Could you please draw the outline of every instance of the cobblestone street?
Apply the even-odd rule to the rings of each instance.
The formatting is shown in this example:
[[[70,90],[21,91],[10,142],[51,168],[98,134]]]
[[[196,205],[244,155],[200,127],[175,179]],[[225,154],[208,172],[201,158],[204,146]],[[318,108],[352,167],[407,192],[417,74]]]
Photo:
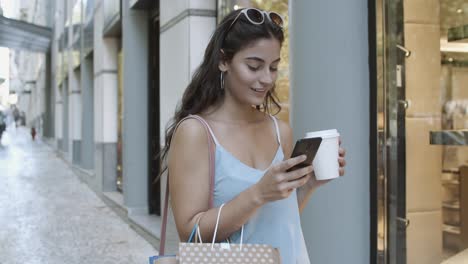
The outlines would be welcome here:
[[[54,150],[40,140],[33,141],[25,128],[10,128],[3,136],[0,150],[0,264],[30,263],[28,264],[44,263],[50,264],[57,263],[100,263],[147,263],[149,257],[157,252],[154,248],[119,217],[89,189],[87,185],[81,182],[64,161],[58,158]]]

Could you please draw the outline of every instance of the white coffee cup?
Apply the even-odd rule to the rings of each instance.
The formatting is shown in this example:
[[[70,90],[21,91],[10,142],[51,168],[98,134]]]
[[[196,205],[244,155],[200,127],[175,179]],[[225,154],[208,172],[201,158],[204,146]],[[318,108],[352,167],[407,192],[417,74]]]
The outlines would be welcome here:
[[[315,174],[317,180],[325,180],[337,178],[339,177],[339,165],[338,161],[339,153],[339,137],[340,135],[336,129],[329,130],[325,130],[312,132],[307,132],[305,138],[314,138],[321,137],[322,141],[317,153],[313,161],[313,165]]]

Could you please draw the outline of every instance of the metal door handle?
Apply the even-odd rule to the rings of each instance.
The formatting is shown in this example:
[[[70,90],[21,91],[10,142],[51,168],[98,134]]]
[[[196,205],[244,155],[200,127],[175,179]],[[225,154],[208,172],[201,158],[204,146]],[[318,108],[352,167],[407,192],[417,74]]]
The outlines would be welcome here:
[[[404,224],[405,224],[405,228],[407,228],[410,224],[410,220],[405,218],[397,217],[396,216],[396,220]]]
[[[409,109],[408,108],[410,104],[410,102],[406,100],[398,100],[398,103],[404,107],[405,109]]]
[[[406,58],[410,57],[411,53],[412,52],[403,46],[398,44],[396,44],[396,47],[401,50],[405,52],[405,57],[408,57]]]

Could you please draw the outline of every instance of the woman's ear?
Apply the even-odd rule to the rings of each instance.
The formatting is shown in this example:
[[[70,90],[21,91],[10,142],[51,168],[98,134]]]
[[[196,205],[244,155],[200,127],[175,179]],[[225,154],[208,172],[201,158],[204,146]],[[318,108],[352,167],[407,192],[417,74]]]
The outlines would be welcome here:
[[[220,52],[220,60],[218,66],[219,70],[223,72],[227,71],[229,67],[226,56],[224,50],[221,49]]]

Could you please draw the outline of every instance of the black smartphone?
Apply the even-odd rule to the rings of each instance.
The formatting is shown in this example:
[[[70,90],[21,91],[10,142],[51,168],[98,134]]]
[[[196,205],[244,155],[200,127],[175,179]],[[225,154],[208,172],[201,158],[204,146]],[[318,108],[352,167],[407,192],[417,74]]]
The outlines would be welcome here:
[[[294,166],[287,170],[288,172],[291,171],[311,165],[316,154],[322,141],[322,138],[318,137],[316,138],[304,138],[297,141],[292,152],[291,157],[292,158],[305,154],[307,157],[305,161],[301,163]]]

